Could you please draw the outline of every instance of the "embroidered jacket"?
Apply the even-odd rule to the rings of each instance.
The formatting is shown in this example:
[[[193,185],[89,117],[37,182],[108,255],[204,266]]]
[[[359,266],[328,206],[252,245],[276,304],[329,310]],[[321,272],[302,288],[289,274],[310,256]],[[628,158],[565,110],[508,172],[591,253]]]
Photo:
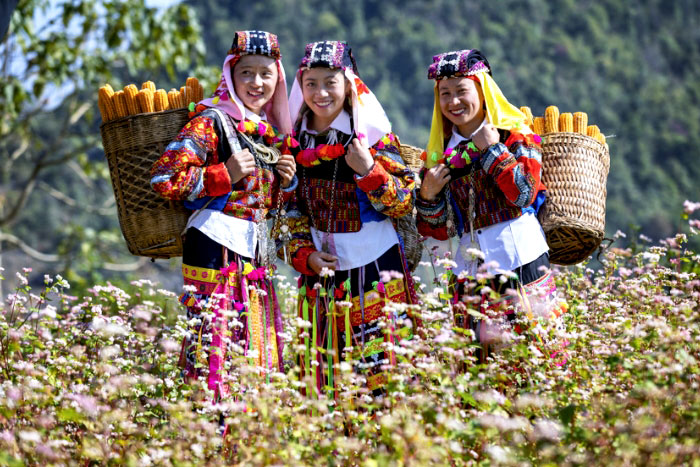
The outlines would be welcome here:
[[[519,217],[529,210],[534,211],[543,197],[537,195],[545,189],[541,181],[541,168],[542,158],[540,146],[535,140],[534,135],[524,135],[515,131],[509,132],[500,130],[501,142],[492,145],[483,152],[480,157],[464,168],[450,170],[451,179],[449,183],[451,203],[454,210],[459,234],[469,229],[469,190],[473,186],[475,196],[473,225],[475,229],[492,225]],[[446,192],[444,189],[434,201],[427,201],[418,196],[416,200],[418,232],[422,235],[445,241],[448,237],[447,227]]]
[[[210,110],[205,110],[186,124],[151,169],[151,185],[163,198],[185,201],[185,206],[191,209],[199,209],[206,205],[209,209],[218,209],[231,216],[250,221],[264,219],[276,200],[280,181],[279,175],[274,171],[274,167],[261,161],[256,156],[256,167],[253,173],[244,177],[232,185],[225,163],[232,153],[221,122],[216,114]],[[248,148],[253,155],[253,149],[240,137],[241,148]],[[257,143],[265,143],[260,135],[255,135],[251,138]],[[291,193],[282,192],[285,202],[291,197]],[[236,131],[235,122],[231,131]]]
[[[347,164],[344,156],[309,168],[298,166],[297,174],[299,181],[297,189],[289,204],[288,221],[291,237],[288,247],[294,269],[304,274],[313,275],[307,264],[308,256],[316,250],[310,231],[311,226],[325,232],[339,233],[360,231],[363,223],[404,216],[413,210],[414,173],[406,166],[400,155],[400,143],[397,136],[389,133],[371,148],[374,159],[374,163],[369,173],[363,177],[358,176]],[[326,133],[316,136],[315,145],[323,144]],[[341,134],[339,142],[346,144],[352,135]],[[300,151],[305,144],[306,138],[303,132],[300,136]],[[338,164],[334,184],[333,180],[336,160]]]

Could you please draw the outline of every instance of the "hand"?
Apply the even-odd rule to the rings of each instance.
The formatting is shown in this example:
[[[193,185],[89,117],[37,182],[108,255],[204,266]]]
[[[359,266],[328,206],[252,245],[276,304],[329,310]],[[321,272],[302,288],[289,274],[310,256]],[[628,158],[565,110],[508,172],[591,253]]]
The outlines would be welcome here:
[[[482,152],[490,146],[499,142],[501,136],[495,126],[489,123],[485,125],[480,129],[472,136],[472,140],[475,146]]]
[[[444,164],[439,164],[426,171],[421,185],[420,194],[421,198],[427,201],[433,201],[437,195],[441,192],[444,186],[450,181],[451,177],[449,168]]]
[[[338,258],[328,253],[320,251],[316,251],[310,254],[307,261],[309,267],[318,275],[324,267],[333,270],[337,269],[337,264]]]
[[[233,185],[234,184],[246,176],[251,175],[254,171],[256,166],[254,157],[247,148],[240,152],[231,155],[225,164]]]
[[[367,175],[372,168],[374,163],[374,160],[366,143],[361,143],[359,139],[354,138],[348,147],[345,159],[349,167],[353,169],[358,175],[363,176]]]
[[[285,188],[289,187],[293,179],[294,175],[296,171],[296,165],[294,157],[290,154],[282,154],[275,167],[277,171],[281,178],[281,187]]]

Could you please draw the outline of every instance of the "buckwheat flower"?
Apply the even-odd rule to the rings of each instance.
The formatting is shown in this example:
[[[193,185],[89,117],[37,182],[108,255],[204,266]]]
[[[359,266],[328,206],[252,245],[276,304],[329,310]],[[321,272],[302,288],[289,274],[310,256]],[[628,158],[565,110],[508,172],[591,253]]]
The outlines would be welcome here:
[[[696,210],[700,209],[700,202],[692,202],[688,200],[685,200],[683,204],[684,212],[686,214],[690,214],[694,212]]]
[[[535,424],[532,436],[533,440],[541,440],[543,439],[551,441],[559,441],[563,434],[563,428],[558,422],[548,419],[540,419]]]

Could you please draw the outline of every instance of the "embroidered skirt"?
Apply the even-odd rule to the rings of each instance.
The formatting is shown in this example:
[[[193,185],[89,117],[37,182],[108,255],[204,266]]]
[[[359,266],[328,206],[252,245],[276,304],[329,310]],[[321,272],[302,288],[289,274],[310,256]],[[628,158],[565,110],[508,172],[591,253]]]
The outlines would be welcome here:
[[[189,331],[183,341],[179,363],[188,379],[206,376],[209,388],[215,392],[215,401],[231,395],[227,368],[234,358],[241,356],[241,349],[247,363],[261,368],[261,375],[271,371],[282,371],[282,356],[283,344],[277,333],[282,331],[281,313],[272,284],[265,276],[263,268],[257,268],[253,261],[223,247],[196,229],[189,229],[185,240],[182,269],[184,282],[187,290],[179,299],[186,306]]]
[[[378,394],[387,381],[387,373],[383,367],[396,364],[397,357],[387,344],[396,344],[402,339],[410,338],[418,321],[406,311],[393,313],[385,311],[385,305],[390,302],[410,304],[418,303],[412,279],[399,245],[394,245],[375,261],[364,266],[346,271],[336,271],[334,277],[301,276],[299,284],[299,317],[312,325],[302,336],[303,351],[299,356],[302,380],[310,377],[312,382],[305,387],[307,395],[320,394],[324,387],[330,388],[332,398],[340,362],[349,359],[355,362],[354,371],[366,377],[368,389]]]

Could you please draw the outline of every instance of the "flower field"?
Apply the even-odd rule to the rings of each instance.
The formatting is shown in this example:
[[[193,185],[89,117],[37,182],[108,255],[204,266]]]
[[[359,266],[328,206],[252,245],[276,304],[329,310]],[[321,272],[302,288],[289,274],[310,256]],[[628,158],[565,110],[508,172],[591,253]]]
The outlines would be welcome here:
[[[451,326],[451,312],[446,302],[449,261],[441,261],[434,276],[420,280],[424,329],[422,335],[393,348],[401,363],[393,370],[385,397],[376,399],[363,392],[362,378],[353,374],[350,364],[341,364],[340,390],[334,399],[303,397],[294,358],[305,323],[295,318],[295,283],[280,275],[277,288],[287,317],[285,335],[288,372],[262,377],[234,348],[233,385],[235,401],[211,405],[204,380],[190,385],[183,383],[177,363],[182,338],[188,329],[174,291],[163,290],[148,281],[138,281],[123,289],[110,285],[96,285],[83,297],[70,296],[70,285],[59,276],[44,278],[44,290],[32,290],[27,282],[32,270],[1,272],[21,283],[0,307],[0,465],[216,465],[221,464],[272,465],[700,465],[700,255],[688,248],[688,237],[697,237],[700,222],[692,217],[699,204],[685,203],[689,231],[654,245],[645,238],[629,240],[627,248],[606,248],[595,271],[584,264],[556,271],[558,290],[569,306],[558,328],[536,317],[521,335],[509,334],[495,358],[484,364],[477,363],[470,332]],[[557,366],[547,355],[547,343],[567,341],[565,365]],[[225,442],[219,431],[220,419],[226,420],[229,435]],[[487,287],[474,287],[475,295],[491,293]]]

